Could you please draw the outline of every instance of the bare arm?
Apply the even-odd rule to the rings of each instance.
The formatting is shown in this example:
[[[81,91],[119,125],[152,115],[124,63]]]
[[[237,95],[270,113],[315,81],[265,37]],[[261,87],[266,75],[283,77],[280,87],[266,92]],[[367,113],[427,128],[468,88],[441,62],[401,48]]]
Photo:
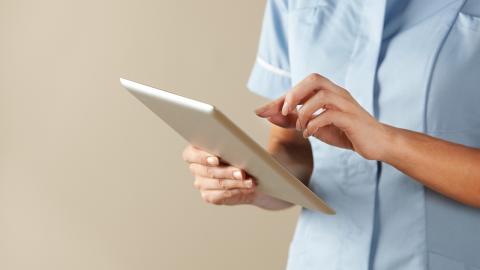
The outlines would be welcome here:
[[[385,147],[386,150],[379,159],[390,164],[411,177],[417,180],[426,186],[434,190],[460,202],[475,207],[480,207],[480,150],[449,142],[419,133],[397,128],[387,127],[386,132],[389,134],[386,136]]]
[[[302,131],[305,137],[313,136],[326,143],[355,151],[367,159],[383,161],[390,164],[409,176],[430,188],[464,204],[480,208],[480,149],[473,148],[449,142],[423,134],[393,127],[380,123],[358,104],[349,92],[325,78],[317,74],[311,74],[284,96],[258,109],[257,114],[280,126],[295,126]],[[295,121],[291,121],[287,124],[279,120],[293,114],[298,115]],[[326,110],[318,116],[312,115],[320,109]],[[301,109],[295,110],[298,104],[302,104]]]
[[[298,178],[307,183],[311,175],[313,168],[313,162],[311,146],[308,140],[303,138],[302,134],[294,129],[287,129],[276,126],[272,126],[269,137],[267,151],[288,169]],[[272,210],[278,210],[290,207],[293,204],[269,196],[265,194],[259,194],[253,202],[254,205],[262,208]]]

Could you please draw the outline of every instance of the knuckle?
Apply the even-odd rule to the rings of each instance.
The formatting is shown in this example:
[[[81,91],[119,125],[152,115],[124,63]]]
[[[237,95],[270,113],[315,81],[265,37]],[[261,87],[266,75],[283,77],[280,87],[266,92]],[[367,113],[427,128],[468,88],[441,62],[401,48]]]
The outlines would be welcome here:
[[[223,203],[224,199],[223,197],[219,196],[218,197],[212,198],[211,197],[210,202],[211,204],[220,205]]]
[[[304,116],[305,116],[305,108],[302,106],[297,112],[297,116],[300,118]]]
[[[317,93],[317,94],[320,99],[324,99],[327,98],[329,94],[328,91],[323,90],[319,90]]]
[[[232,182],[235,180],[221,180],[219,183],[220,186],[216,189],[222,193],[222,196],[224,196],[226,192],[232,189],[234,184]]]
[[[215,199],[212,203],[212,204],[217,205],[222,205],[223,204],[223,200],[217,199]]]
[[[243,188],[245,187],[245,183],[243,183],[247,180],[237,181],[239,180],[235,181],[233,185],[231,185],[235,188]]]
[[[324,116],[326,117],[324,118],[331,119],[333,116],[334,118],[337,113],[337,111],[333,110],[329,110],[325,113],[328,113]]]
[[[243,188],[244,186],[244,180],[232,180],[230,186],[230,188]],[[234,192],[235,192],[235,190],[231,191]]]
[[[352,97],[351,93],[349,91],[342,87],[338,86],[336,86],[338,90],[346,95],[346,96],[351,97]]]
[[[305,116],[305,109],[301,108],[302,109],[298,110],[298,114],[297,112],[298,118],[303,119]]]
[[[189,169],[192,174],[195,174],[196,170],[196,165],[192,163],[191,162],[188,166]]]
[[[306,132],[310,132],[311,131],[312,121],[307,122],[305,125],[305,127],[304,131]]]
[[[334,113],[333,112],[325,116],[325,123],[329,125],[333,124]]]
[[[205,202],[210,203],[210,198],[207,194],[202,192],[201,195],[202,200]]]
[[[312,131],[315,125],[313,121],[309,121],[306,126],[307,131],[310,132]]]
[[[316,73],[310,73],[312,74],[308,75],[307,79],[310,81],[315,82],[317,82],[323,79],[323,78],[320,74]]]
[[[339,91],[343,93],[347,96],[352,96],[350,92],[344,88],[342,87],[337,86],[337,87],[339,90]]]
[[[188,159],[188,155],[190,146],[188,146],[183,150],[182,155],[182,159],[185,161],[189,160]]]
[[[210,178],[214,178],[215,174],[214,172],[214,168],[212,167],[210,167],[206,166],[205,168],[205,172],[206,176]]]
[[[219,189],[223,190],[227,189],[228,182],[224,179],[218,179],[218,181]]]
[[[194,189],[195,188],[199,190],[201,189],[201,184],[199,180],[198,179],[194,179],[196,180],[193,182]]]
[[[230,196],[231,197],[237,197],[242,194],[240,190],[232,190]]]
[[[222,194],[221,198],[224,199],[229,198],[233,196],[233,192],[236,190],[229,191],[231,190],[224,190],[222,193]]]
[[[200,159],[201,164],[206,164],[204,165],[208,164],[207,158],[209,157],[206,156],[202,156]]]

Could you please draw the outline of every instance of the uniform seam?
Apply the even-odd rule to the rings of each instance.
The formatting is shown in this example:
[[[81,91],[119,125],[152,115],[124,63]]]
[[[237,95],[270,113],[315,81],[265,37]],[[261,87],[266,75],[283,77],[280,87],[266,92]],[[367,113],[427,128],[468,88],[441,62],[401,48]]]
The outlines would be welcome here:
[[[423,120],[424,118],[423,129],[424,133],[428,134],[428,122],[427,118],[428,110],[428,101],[430,97],[431,87],[432,80],[434,71],[441,51],[444,46],[446,41],[452,30],[454,25],[458,18],[458,12],[462,10],[467,1],[464,0],[463,4],[459,8],[454,18],[437,49],[434,53],[430,72],[426,85],[426,90],[424,107],[424,111]],[[429,268],[429,260],[428,256],[429,250],[429,239],[427,235],[428,231],[427,205],[425,198],[427,196],[427,192],[424,186],[423,190],[424,194],[424,224],[425,254],[426,258],[425,263],[426,270]]]

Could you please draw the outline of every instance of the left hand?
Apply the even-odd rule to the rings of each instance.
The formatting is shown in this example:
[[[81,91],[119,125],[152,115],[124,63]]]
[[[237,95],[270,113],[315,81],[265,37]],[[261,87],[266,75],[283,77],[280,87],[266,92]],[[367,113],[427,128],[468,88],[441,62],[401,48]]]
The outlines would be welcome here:
[[[286,128],[296,127],[298,131],[303,131],[304,137],[313,136],[328,144],[339,147],[354,150],[365,158],[373,160],[381,160],[388,141],[388,127],[379,122],[366,111],[352,96],[348,91],[330,81],[319,74],[311,74],[297,85],[285,95],[261,107],[256,110],[257,115],[267,119],[274,124]],[[325,110],[318,115],[318,110]],[[296,105],[302,105],[298,110]]]

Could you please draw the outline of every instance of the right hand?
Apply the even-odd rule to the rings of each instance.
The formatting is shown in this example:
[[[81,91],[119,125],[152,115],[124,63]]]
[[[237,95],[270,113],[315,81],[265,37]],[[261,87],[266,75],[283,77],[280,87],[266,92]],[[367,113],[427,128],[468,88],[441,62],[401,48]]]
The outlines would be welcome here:
[[[231,166],[221,161],[219,157],[199,149],[189,144],[185,149],[182,156],[184,161],[188,162],[191,173],[195,176],[194,187],[200,191],[203,200],[208,203],[219,205],[227,205],[250,204],[254,202],[257,195],[255,191],[255,181],[245,172],[241,169]]]

